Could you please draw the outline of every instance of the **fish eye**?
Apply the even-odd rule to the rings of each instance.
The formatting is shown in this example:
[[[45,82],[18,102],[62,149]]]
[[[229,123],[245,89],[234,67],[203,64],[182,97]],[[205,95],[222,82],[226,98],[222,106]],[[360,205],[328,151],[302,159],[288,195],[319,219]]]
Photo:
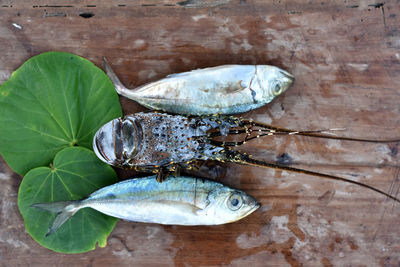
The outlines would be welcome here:
[[[282,93],[282,88],[280,84],[278,83],[276,83],[274,87],[273,85],[273,90],[272,90],[274,95],[276,96]]]
[[[227,205],[229,209],[234,211],[240,209],[243,204],[243,200],[240,194],[236,193],[234,193],[228,198],[227,203]]]

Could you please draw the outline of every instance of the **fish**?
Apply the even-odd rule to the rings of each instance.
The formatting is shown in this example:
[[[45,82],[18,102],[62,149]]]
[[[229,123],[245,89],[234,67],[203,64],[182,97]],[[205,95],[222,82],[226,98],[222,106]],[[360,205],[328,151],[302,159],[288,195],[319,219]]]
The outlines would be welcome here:
[[[40,209],[57,214],[48,231],[46,236],[53,234],[71,217],[79,210],[85,208],[91,208],[110,216],[130,221],[171,225],[185,225],[189,226],[204,225],[219,225],[237,221],[249,215],[259,208],[260,204],[251,196],[240,190],[234,189],[215,181],[198,178],[182,176],[166,178],[163,183],[158,183],[153,175],[145,178],[134,178],[101,188],[89,195],[86,199],[74,201],[65,201],[33,204],[32,207]]]
[[[133,100],[146,107],[153,110],[160,110],[169,113],[187,115],[234,114],[242,113],[250,110],[258,108],[270,102],[287,90],[295,80],[294,76],[288,72],[277,67],[268,65],[225,65],[194,70],[187,72],[172,74],[163,79],[140,86],[134,89],[129,89],[124,86],[114,72],[108,62],[104,59],[105,71],[113,83],[118,94]]]

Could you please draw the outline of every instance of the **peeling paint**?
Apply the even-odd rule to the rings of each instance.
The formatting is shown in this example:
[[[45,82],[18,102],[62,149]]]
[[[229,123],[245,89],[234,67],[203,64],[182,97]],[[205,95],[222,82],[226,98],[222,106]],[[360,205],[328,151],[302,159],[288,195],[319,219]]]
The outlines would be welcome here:
[[[0,237],[0,243],[5,243],[12,246],[16,248],[29,249],[29,246],[25,243],[19,240],[16,240],[9,238],[5,240],[4,239]]]
[[[11,77],[11,72],[7,71],[0,71],[0,84],[4,82],[9,79],[10,75]]]
[[[364,71],[368,69],[369,65],[370,64],[365,64],[351,63],[346,64],[350,67],[355,69],[359,71]]]
[[[148,261],[149,255],[156,254],[158,258],[162,258],[163,260],[162,265],[173,265],[175,256],[178,249],[170,247],[175,238],[174,235],[164,230],[164,226],[158,225],[140,223],[136,224],[128,222],[123,222],[127,225],[134,225],[133,229],[131,228],[117,227],[113,233],[113,237],[108,240],[109,246],[113,248],[112,254],[122,258],[120,259],[134,258],[135,262],[144,262]],[[131,229],[127,232],[125,231]]]
[[[200,15],[192,16],[192,19],[197,22],[202,19],[209,17],[208,16],[204,14]]]
[[[22,30],[22,26],[16,23],[12,23],[12,27],[13,26],[19,30]]]
[[[0,180],[9,180],[10,178],[10,176],[5,173],[1,172],[0,173]]]
[[[142,80],[147,80],[145,79],[149,80],[156,76],[158,74],[153,70],[142,70],[138,72],[139,79]]]
[[[135,40],[133,44],[133,48],[137,49],[140,48],[144,47],[146,43],[145,41],[141,39],[136,39],[138,40]]]
[[[275,224],[277,227],[277,229],[287,229],[288,219],[288,217],[286,216],[274,216],[271,221],[271,224]]]
[[[278,188],[281,189],[288,188],[292,186],[297,187],[303,185],[298,181],[292,181],[294,180],[287,182],[283,182],[279,183]]]
[[[337,150],[344,151],[343,146],[342,148],[343,142],[341,140],[327,139],[326,142],[326,146],[328,150],[333,150],[333,149]]]
[[[289,221],[288,216],[274,216],[271,220],[270,224],[264,226],[260,229],[259,234],[251,233],[250,235],[246,233],[242,234],[237,237],[236,242],[237,246],[242,249],[247,249],[262,246],[260,245],[267,244],[273,241],[279,243],[283,243],[289,239],[290,237],[294,237],[293,233],[286,227]]]
[[[181,58],[182,62],[186,65],[188,65],[192,63],[192,60],[188,58],[183,58],[185,57]]]
[[[150,226],[148,226],[146,227],[147,239],[153,239],[160,231],[160,227]]]
[[[128,252],[130,251],[125,250],[122,250],[118,251],[112,251],[112,254],[116,256],[123,257],[128,257],[128,258],[132,257],[132,253]]]
[[[387,145],[380,145],[376,150],[380,155],[381,157],[378,162],[381,164],[387,162],[393,162],[392,152],[389,146]]]
[[[247,39],[244,39],[242,43],[240,44],[231,43],[231,48],[233,52],[234,53],[236,54],[240,52],[242,49],[246,51],[251,51],[249,50],[253,49],[253,46],[249,44]]]

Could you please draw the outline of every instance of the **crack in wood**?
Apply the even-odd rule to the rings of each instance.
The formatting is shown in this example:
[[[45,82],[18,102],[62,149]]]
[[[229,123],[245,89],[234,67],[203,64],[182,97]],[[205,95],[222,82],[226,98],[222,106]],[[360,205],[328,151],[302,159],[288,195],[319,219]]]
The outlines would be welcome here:
[[[70,8],[75,6],[69,5],[34,5],[31,7],[36,8]]]
[[[370,4],[367,6],[377,8],[381,8],[382,12],[383,22],[385,30],[386,28],[386,24],[385,13],[384,8],[385,2],[377,2],[379,3]]]
[[[45,9],[45,12],[43,16],[41,16],[45,18],[48,17],[65,17],[67,16],[65,12],[60,12],[48,13]]]
[[[287,14],[291,15],[294,14],[301,14],[302,12],[301,11],[291,10],[292,11],[287,11]]]
[[[211,0],[207,1],[201,0],[186,0],[184,1],[176,3],[181,6],[193,8],[198,8],[213,7],[223,5],[228,3],[232,0]]]
[[[346,8],[357,8],[360,6],[358,5],[350,5],[346,6]]]
[[[184,1],[178,2],[175,4],[164,3],[162,4],[141,4],[138,6],[145,7],[162,7],[160,6],[169,7],[177,7],[182,6],[180,7],[197,8],[201,8],[214,7],[226,4],[232,0],[210,0],[206,1],[194,0],[186,0]],[[80,6],[68,5],[32,5],[33,8],[77,8]],[[89,4],[84,6],[90,8],[101,8],[98,6],[93,4]],[[117,4],[116,7],[132,7],[131,5],[123,4]],[[1,5],[0,7],[5,8],[13,8],[13,5]],[[246,4],[246,0],[241,0],[239,4]],[[294,11],[295,12],[290,14],[302,13]],[[137,6],[136,4],[132,6]]]
[[[384,6],[385,4],[385,2],[377,2],[379,3],[369,4],[368,6],[376,8],[380,8]]]

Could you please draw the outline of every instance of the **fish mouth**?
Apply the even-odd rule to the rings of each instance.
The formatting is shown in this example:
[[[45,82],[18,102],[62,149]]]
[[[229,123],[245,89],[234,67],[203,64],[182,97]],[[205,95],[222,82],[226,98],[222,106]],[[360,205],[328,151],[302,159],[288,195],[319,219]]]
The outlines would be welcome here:
[[[253,206],[242,216],[237,220],[239,220],[246,217],[261,207],[261,204],[257,202],[255,202],[254,206]]]
[[[290,73],[283,70],[280,70],[280,74],[282,75],[290,81],[290,83],[293,83],[295,79],[295,77],[291,74]]]
[[[250,209],[249,213],[246,215],[248,215],[255,211],[261,207],[261,204],[257,202],[252,208],[253,209]]]

